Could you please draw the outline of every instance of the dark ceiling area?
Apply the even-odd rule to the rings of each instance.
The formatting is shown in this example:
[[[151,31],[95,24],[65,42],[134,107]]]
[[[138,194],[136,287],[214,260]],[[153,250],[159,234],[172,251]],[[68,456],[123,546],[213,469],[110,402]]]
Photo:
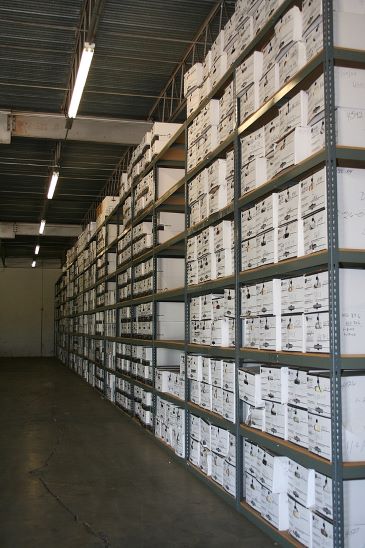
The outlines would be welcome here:
[[[146,0],[105,0],[96,31],[94,56],[78,114],[82,117],[146,120],[153,105],[206,18],[217,3],[217,0],[158,0],[153,2]],[[95,2],[99,0],[2,0],[0,7],[0,111],[13,114],[25,112],[63,114],[82,11],[86,3]],[[10,144],[0,144],[0,223],[38,223],[46,213],[47,224],[81,224],[88,210],[95,201],[130,143],[98,142],[94,135],[93,142],[74,140],[62,141],[60,160],[60,175],[54,199],[45,201],[57,140],[49,138],[17,137],[13,135]],[[2,257],[28,257],[32,260],[36,236],[19,236],[1,242]],[[65,251],[75,239],[47,235],[47,229],[41,239],[40,259],[64,259]]]

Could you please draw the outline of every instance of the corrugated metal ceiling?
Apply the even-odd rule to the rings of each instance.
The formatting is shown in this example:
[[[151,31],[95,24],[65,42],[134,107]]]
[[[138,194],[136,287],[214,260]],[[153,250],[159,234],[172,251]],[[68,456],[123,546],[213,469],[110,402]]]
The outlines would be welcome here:
[[[95,54],[79,111],[80,115],[88,115],[146,119],[149,111],[201,25],[217,2],[209,0],[107,0],[97,29]],[[26,110],[38,112],[60,112],[65,98],[83,0],[2,0],[0,4],[0,110]],[[13,138],[11,145],[0,145],[0,221],[38,222],[47,192],[49,171],[56,142],[46,140]],[[104,145],[75,142],[66,142],[62,149],[60,178],[54,199],[47,204],[47,221],[51,223],[79,223],[103,187],[125,149],[117,145]],[[19,240],[18,253],[27,249]],[[12,244],[9,240],[6,248],[9,253]],[[54,241],[54,249],[59,248]]]

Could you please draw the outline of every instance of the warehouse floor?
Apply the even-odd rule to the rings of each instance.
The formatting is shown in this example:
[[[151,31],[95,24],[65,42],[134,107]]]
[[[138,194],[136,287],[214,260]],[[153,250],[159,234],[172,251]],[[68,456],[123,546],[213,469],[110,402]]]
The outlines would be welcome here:
[[[122,548],[249,547],[262,548],[272,546],[272,542],[181,466],[169,459],[169,455],[124,414],[105,401],[79,378],[52,359],[2,359],[0,363],[0,450],[2,465],[0,469],[0,548],[76,548],[103,547]]]

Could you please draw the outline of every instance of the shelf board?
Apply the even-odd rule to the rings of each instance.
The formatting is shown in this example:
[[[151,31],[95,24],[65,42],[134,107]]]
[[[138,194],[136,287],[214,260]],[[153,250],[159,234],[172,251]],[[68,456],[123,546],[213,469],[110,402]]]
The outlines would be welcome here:
[[[199,354],[208,355],[214,357],[231,358],[235,358],[235,349],[231,347],[217,347],[206,345],[200,345],[193,343],[188,343],[187,346],[187,351],[191,353],[195,353]]]
[[[251,349],[245,347],[240,349],[240,357],[243,359],[258,363],[263,362],[272,364],[294,366],[311,369],[316,368],[325,369],[329,369],[331,363],[329,354],[323,354],[277,351],[271,351],[255,349]]]
[[[262,517],[260,513],[256,511],[249,505],[245,501],[241,501],[239,505],[239,510],[244,516],[261,530],[269,536],[281,546],[287,548],[304,548],[304,545],[295,540],[287,531],[279,531],[274,527],[266,520]]]
[[[209,281],[198,284],[191,285],[187,287],[187,293],[191,295],[212,291],[220,289],[229,288],[233,287],[235,283],[235,276],[233,275],[228,276]]]
[[[328,255],[327,251],[322,251],[301,257],[297,257],[251,269],[249,270],[240,272],[239,277],[240,283],[244,284],[263,279],[279,277],[286,274],[296,275],[303,271],[308,272],[309,269],[323,267],[327,267],[328,263]]]
[[[321,473],[330,477],[332,476],[332,462],[317,455],[304,448],[289,441],[278,438],[267,433],[250,427],[241,423],[240,430],[242,436],[253,442],[263,446],[272,451],[280,455],[287,456],[307,468],[312,468]],[[365,479],[365,461],[363,462],[347,462],[343,463],[343,479]]]
[[[220,415],[212,411],[207,410],[196,404],[192,402],[188,402],[187,404],[189,411],[199,416],[199,417],[212,422],[216,425],[229,431],[235,434],[236,432],[236,428],[235,424],[229,421]]]

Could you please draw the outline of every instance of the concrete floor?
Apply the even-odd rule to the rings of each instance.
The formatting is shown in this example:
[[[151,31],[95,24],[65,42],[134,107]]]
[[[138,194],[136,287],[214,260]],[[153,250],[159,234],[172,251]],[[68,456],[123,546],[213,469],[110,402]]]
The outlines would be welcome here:
[[[265,548],[274,545],[271,541],[180,465],[170,460],[169,455],[144,433],[142,429],[117,409],[106,402],[82,380],[52,359],[3,359],[0,363],[0,548],[97,548],[101,547],[124,548],[227,548],[246,547]]]

